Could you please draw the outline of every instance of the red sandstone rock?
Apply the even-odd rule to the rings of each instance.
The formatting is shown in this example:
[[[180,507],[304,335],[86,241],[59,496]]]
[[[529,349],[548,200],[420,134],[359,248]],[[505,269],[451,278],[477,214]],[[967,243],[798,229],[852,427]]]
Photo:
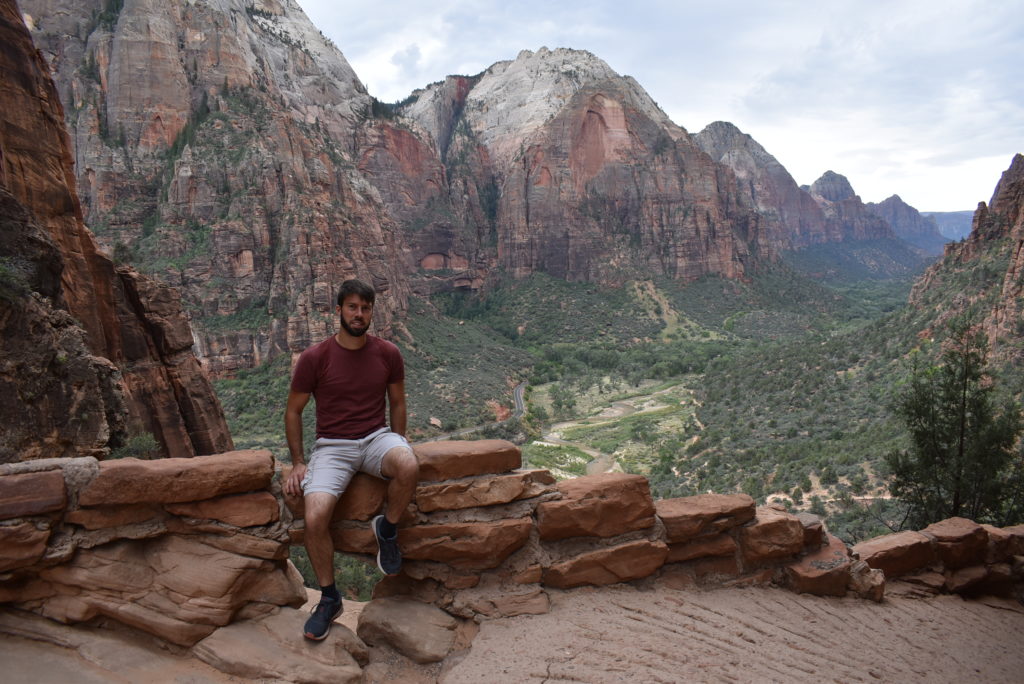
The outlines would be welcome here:
[[[271,524],[279,519],[279,502],[271,493],[263,491],[245,494],[233,495],[193,502],[166,505],[165,509],[172,514],[186,517],[217,520],[238,527],[246,527]]]
[[[964,593],[982,584],[988,578],[988,569],[983,565],[973,565],[955,570],[947,571],[945,581],[945,586],[948,591],[954,593]]]
[[[927,526],[921,533],[934,541],[934,546],[938,556],[947,569],[953,570],[968,566],[983,563],[987,553],[989,536],[981,525],[964,518],[950,518]]]
[[[504,590],[494,587],[489,587],[459,592],[448,610],[458,616],[471,619],[481,616],[488,618],[510,617],[518,615],[540,615],[550,611],[550,600],[547,593],[537,586],[523,587],[516,590]]]
[[[357,634],[369,645],[387,644],[400,653],[421,664],[437,662],[445,658],[454,644],[458,621],[437,607],[411,600],[396,598],[382,598],[370,601],[364,608],[359,619]]]
[[[66,503],[66,493],[62,470],[51,471],[6,475],[0,476],[0,519],[7,519],[39,514],[63,509]]]
[[[785,512],[766,507],[757,508],[757,515],[754,521],[738,530],[737,537],[741,550],[744,567],[749,568],[770,561],[798,554],[804,547],[804,527],[796,517]]]
[[[1010,555],[1017,556],[1024,555],[1024,524],[1003,528],[1004,532],[1010,535],[1010,539],[1007,550]]]
[[[871,567],[883,570],[887,578],[893,578],[927,566],[937,559],[930,540],[919,532],[905,531],[899,533],[877,537],[860,543],[853,547],[854,553]]]
[[[64,515],[64,520],[69,523],[80,525],[89,530],[95,530],[139,523],[163,517],[164,513],[158,506],[141,503],[124,505],[104,506],[96,508],[83,508],[69,511]]]
[[[654,508],[646,477],[621,473],[608,473],[570,479],[559,482],[557,486],[562,495],[562,500],[542,502],[537,507],[537,526],[542,540],[551,541],[577,536],[610,537],[630,531],[650,528],[654,523]]]
[[[683,542],[702,535],[723,531],[740,525],[753,519],[755,515],[755,504],[752,498],[744,494],[727,495],[705,494],[696,496],[662,500],[655,503],[657,514],[665,526],[668,543]]]
[[[27,522],[15,525],[0,526],[0,572],[30,565],[41,558],[46,550],[50,533],[50,529],[39,529],[32,523]]]
[[[982,527],[986,532],[988,536],[988,548],[985,559],[985,563],[998,563],[1007,560],[1010,556],[1010,547],[1013,538],[1011,534],[1005,530],[984,523]]]
[[[554,490],[555,478],[546,470],[531,470],[490,477],[478,477],[432,485],[420,485],[416,491],[416,504],[421,512],[427,513],[439,510],[457,510],[474,507],[495,505],[540,495]]]
[[[80,505],[87,506],[149,502],[170,503],[204,500],[222,495],[264,489],[269,486],[273,475],[273,458],[269,451],[248,450],[224,453],[199,459],[177,458],[148,461],[130,459],[102,462],[98,476],[82,489],[79,500]]]
[[[804,546],[808,549],[817,549],[826,543],[826,534],[823,525],[819,517],[807,512],[798,512],[795,517],[801,522],[804,529]]]
[[[786,566],[786,573],[791,587],[799,593],[808,593],[821,596],[845,596],[850,578],[850,569],[852,562],[846,544],[832,535],[828,535],[826,546],[808,554],[795,563]]]
[[[568,588],[584,585],[604,585],[633,580],[649,576],[662,566],[668,553],[668,547],[664,543],[639,540],[615,546],[602,548],[587,552],[553,565],[545,571],[543,581],[545,585],[557,588]]]
[[[506,473],[521,467],[521,457],[519,449],[513,443],[502,440],[481,440],[477,441],[451,441],[431,442],[413,445],[420,467],[420,482],[431,482],[454,479],[477,475]]]
[[[497,567],[510,555],[525,544],[533,527],[531,519],[508,519],[492,522],[474,522],[418,525],[400,529],[399,541],[404,557],[414,560],[430,560],[446,563],[457,568],[479,570]]]
[[[700,537],[686,543],[674,544],[669,544],[669,553],[665,563],[671,563],[685,561],[703,557],[725,556],[734,554],[738,547],[734,539],[727,534],[718,534],[704,537]]]
[[[879,602],[883,601],[885,589],[885,576],[881,570],[870,568],[867,563],[862,560],[855,560],[851,563],[848,589],[859,597]]]

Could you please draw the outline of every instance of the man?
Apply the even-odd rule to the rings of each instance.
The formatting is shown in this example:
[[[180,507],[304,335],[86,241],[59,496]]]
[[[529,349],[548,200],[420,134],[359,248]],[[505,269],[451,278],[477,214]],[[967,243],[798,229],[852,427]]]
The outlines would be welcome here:
[[[303,629],[306,639],[324,640],[335,617],[342,612],[342,600],[334,581],[333,545],[328,528],[335,505],[357,470],[388,481],[385,511],[370,522],[378,543],[377,563],[384,574],[397,574],[401,567],[396,525],[413,496],[419,473],[417,460],[405,437],[407,412],[404,385],[404,362],[396,345],[367,333],[372,317],[375,294],[370,286],[359,280],[346,280],[339,290],[336,310],[340,317],[340,328],[335,335],[306,349],[300,356],[293,373],[285,416],[286,437],[294,468],[283,486],[289,496],[304,496],[305,516],[305,546],[322,592],[321,600]],[[316,441],[307,464],[304,457],[301,415],[311,395],[316,399]],[[385,397],[389,406],[390,430],[385,417]]]

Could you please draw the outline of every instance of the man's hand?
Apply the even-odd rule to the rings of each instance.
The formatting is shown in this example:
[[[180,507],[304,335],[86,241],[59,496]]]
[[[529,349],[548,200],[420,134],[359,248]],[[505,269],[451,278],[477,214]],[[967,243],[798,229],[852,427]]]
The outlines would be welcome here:
[[[284,491],[286,495],[297,498],[303,495],[301,484],[305,476],[307,469],[305,463],[299,463],[294,466],[284,484]]]

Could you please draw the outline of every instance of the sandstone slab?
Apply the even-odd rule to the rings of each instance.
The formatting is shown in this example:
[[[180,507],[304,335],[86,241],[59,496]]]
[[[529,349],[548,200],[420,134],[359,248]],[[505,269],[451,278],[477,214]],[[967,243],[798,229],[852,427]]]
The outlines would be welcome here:
[[[284,609],[273,617],[258,621],[240,621],[218,629],[193,647],[192,652],[201,660],[225,673],[250,680],[296,682],[359,682],[362,672],[359,665],[346,646],[360,641],[346,626],[335,624],[327,639],[319,643],[310,642],[301,636],[301,631],[308,614],[292,609]],[[366,647],[362,644],[362,655],[366,663]]]
[[[519,450],[513,443],[503,440],[480,440],[476,441],[444,441],[423,443],[414,445],[414,451],[420,464],[420,481],[432,482],[486,474],[498,474],[510,472],[521,467],[521,455]]]
[[[0,526],[0,572],[30,565],[40,559],[45,552],[50,534],[50,529],[39,529],[32,523],[26,522],[21,524]]]
[[[882,570],[888,578],[896,577],[927,566],[937,559],[930,539],[915,531],[905,531],[899,533],[877,537],[860,543],[853,547],[854,553],[871,567]]]
[[[955,570],[947,571],[945,579],[945,586],[948,591],[954,593],[962,593],[970,591],[985,582],[989,573],[987,568],[983,565],[973,565],[973,566],[961,568]]]
[[[480,570],[497,567],[510,555],[525,544],[534,525],[529,518],[500,520],[492,522],[473,522],[419,525],[399,529],[399,541],[404,557],[414,560],[430,560],[446,563],[456,568]]]
[[[666,540],[670,543],[684,542],[699,536],[725,531],[754,519],[755,515],[755,502],[750,496],[743,494],[726,495],[714,494],[704,494],[695,496],[661,500],[655,503],[656,510],[666,529]]]
[[[654,524],[654,507],[647,480],[643,476],[620,473],[606,473],[564,480],[556,486],[562,495],[562,500],[542,502],[537,507],[537,525],[541,540],[550,541],[579,536],[611,537],[631,531],[649,528]]]
[[[267,491],[225,496],[201,501],[165,505],[166,510],[175,515],[193,518],[215,520],[241,528],[264,525],[276,522],[280,517],[278,500],[273,494]]]
[[[921,530],[921,534],[934,540],[935,551],[945,567],[954,570],[972,565],[984,563],[989,543],[989,535],[981,525],[964,518],[954,517],[935,523]]]
[[[684,543],[669,544],[669,553],[665,563],[681,562],[699,558],[731,555],[735,553],[738,547],[734,539],[729,535],[724,533],[700,537]]]
[[[45,513],[61,510],[66,506],[66,490],[62,470],[49,471],[7,475],[0,476],[0,519],[8,519]]]
[[[489,618],[512,617],[518,615],[535,615],[546,614],[550,609],[550,600],[547,593],[538,586],[520,588],[516,590],[503,590],[499,588],[491,587],[459,592],[455,597],[448,611],[465,618],[475,618],[480,617]]]
[[[80,525],[88,530],[96,530],[108,528],[113,528],[150,521],[164,516],[164,512],[157,506],[139,503],[134,504],[107,506],[102,506],[94,508],[82,508],[67,512],[64,517],[65,522]]]
[[[474,507],[497,505],[554,491],[555,478],[546,470],[527,470],[498,476],[469,478],[444,483],[420,485],[416,491],[415,502],[420,511],[426,513],[441,510],[457,510]]]
[[[440,661],[447,656],[455,642],[458,621],[437,607],[411,600],[396,598],[384,598],[371,600],[364,608],[360,616],[357,633],[369,645],[386,644],[418,663],[424,664]]]
[[[651,575],[663,565],[668,553],[668,546],[662,542],[639,540],[610,547],[602,548],[578,555],[551,566],[544,572],[543,583],[548,586],[562,589],[585,585],[595,585],[599,586],[638,579]]]
[[[791,514],[768,507],[757,508],[755,521],[739,529],[737,535],[745,568],[799,554],[804,547],[804,528],[800,521]]]
[[[816,549],[826,543],[827,539],[823,524],[818,516],[807,512],[798,512],[795,517],[802,523],[804,531],[804,547],[810,549]]]
[[[799,593],[807,593],[822,596],[842,596],[846,594],[850,578],[851,559],[846,544],[832,535],[828,535],[826,546],[808,554],[798,561],[787,566],[786,573],[790,586]]]
[[[83,506],[144,503],[173,503],[203,500],[229,494],[265,489],[270,485],[273,474],[273,457],[268,450],[245,450],[195,458],[173,458],[153,460],[125,459],[100,462],[98,475],[81,492],[78,503]]]

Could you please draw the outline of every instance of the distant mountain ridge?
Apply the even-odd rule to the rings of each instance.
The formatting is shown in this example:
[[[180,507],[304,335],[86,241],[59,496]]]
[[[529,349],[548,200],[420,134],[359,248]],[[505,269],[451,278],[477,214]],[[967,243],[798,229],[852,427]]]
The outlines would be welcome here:
[[[342,280],[356,275],[372,282],[382,293],[376,324],[384,336],[409,336],[401,321],[412,297],[450,289],[486,290],[503,277],[522,278],[537,272],[610,286],[653,274],[686,281],[709,275],[743,279],[755,264],[773,262],[781,251],[827,242],[892,237],[892,229],[854,196],[803,192],[770,153],[730,124],[714,124],[696,137],[671,121],[635,80],[617,74],[591,53],[566,49],[525,51],[472,77],[453,76],[415,92],[400,105],[382,105],[370,96],[343,56],[308,20],[294,0],[118,3],[24,0],[21,8],[32,18],[34,38],[49,62],[67,111],[86,220],[114,256],[157,275],[182,291],[204,368],[223,377],[281,354],[293,354],[332,330],[331,294]]]

